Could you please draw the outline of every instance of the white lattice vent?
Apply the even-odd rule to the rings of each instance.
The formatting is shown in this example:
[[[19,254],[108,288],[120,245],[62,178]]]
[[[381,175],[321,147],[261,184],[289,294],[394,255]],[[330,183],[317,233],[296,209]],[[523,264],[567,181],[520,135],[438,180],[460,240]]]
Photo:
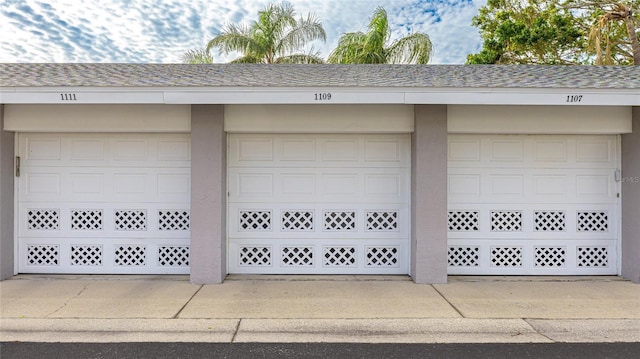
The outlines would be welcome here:
[[[114,253],[115,263],[118,266],[146,266],[146,246],[124,245],[121,246],[117,246]]]
[[[521,231],[522,227],[522,211],[491,211],[491,231],[502,232]]]
[[[160,246],[158,250],[158,262],[160,266],[175,267],[187,267],[191,264],[189,263],[190,255],[190,246]]]
[[[190,228],[190,212],[186,210],[159,210],[158,213],[158,229],[162,231],[188,231]]]
[[[103,258],[103,250],[102,245],[71,245],[71,266],[101,266]]]
[[[521,267],[523,259],[523,252],[522,247],[491,247],[491,266],[496,267]]]
[[[552,232],[565,231],[566,227],[565,216],[565,211],[534,211],[534,230],[541,232]]]
[[[37,266],[59,266],[59,245],[28,245],[27,248],[27,264]]]
[[[370,267],[394,267],[398,266],[398,247],[376,246],[369,246],[365,248],[366,265]]]
[[[314,231],[314,212],[309,210],[298,211],[288,210],[282,212],[281,231]]]
[[[102,230],[103,226],[103,214],[102,210],[96,209],[75,209],[71,211],[71,230]]]
[[[267,246],[240,246],[240,251],[239,266],[270,266],[272,262],[271,258],[272,256],[272,251],[271,247]]]
[[[608,247],[585,246],[583,247],[577,247],[577,267],[606,267],[609,265],[608,260]]]
[[[539,267],[564,267],[566,262],[566,251],[565,247],[534,247],[534,266]]]
[[[59,227],[59,209],[29,209],[27,213],[27,218],[28,229],[33,230],[57,230]]]
[[[323,255],[324,259],[323,262],[324,266],[333,267],[335,266],[340,267],[347,267],[356,265],[356,251],[355,247],[343,246],[333,246],[329,247],[323,247]]]
[[[398,229],[398,211],[366,211],[366,231],[394,231]]]
[[[605,211],[579,211],[577,214],[577,230],[581,232],[604,232],[608,231],[608,213]]]
[[[448,230],[454,232],[464,232],[479,231],[479,211],[448,211]]]
[[[256,231],[271,230],[272,211],[250,211],[242,210],[239,212],[240,226],[240,230],[245,231]]]
[[[475,267],[479,266],[480,252],[479,247],[475,246],[448,246],[448,266],[459,267]]]
[[[281,261],[284,266],[314,266],[313,255],[313,247],[283,247],[281,254]]]
[[[143,231],[147,229],[146,210],[115,210],[115,229],[118,231]]]
[[[331,231],[350,231],[355,230],[356,226],[356,211],[325,211],[324,214],[324,230]]]

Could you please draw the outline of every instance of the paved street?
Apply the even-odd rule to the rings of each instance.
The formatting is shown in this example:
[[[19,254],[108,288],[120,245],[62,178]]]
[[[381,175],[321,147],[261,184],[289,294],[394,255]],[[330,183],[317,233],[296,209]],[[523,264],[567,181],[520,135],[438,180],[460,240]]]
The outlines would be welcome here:
[[[349,343],[342,344],[320,343],[278,344],[268,343],[117,343],[87,344],[69,343],[2,343],[0,347],[0,357],[7,359],[92,358],[99,359],[153,358],[157,359],[196,358],[280,358],[312,358],[385,359],[472,358],[512,359],[517,358],[576,358],[585,359],[618,358],[622,359],[635,358],[640,354],[640,343],[592,343],[510,344],[375,344]]]

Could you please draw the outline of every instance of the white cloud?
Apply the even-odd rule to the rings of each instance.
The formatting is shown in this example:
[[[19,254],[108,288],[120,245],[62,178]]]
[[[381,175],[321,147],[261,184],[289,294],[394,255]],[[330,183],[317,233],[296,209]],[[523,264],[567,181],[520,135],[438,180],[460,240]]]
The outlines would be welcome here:
[[[86,0],[81,1],[57,0],[46,2],[39,0],[5,0],[0,12],[0,33],[10,35],[0,38],[0,62],[179,62],[182,54],[189,49],[203,47],[225,24],[241,22],[248,23],[256,19],[257,12],[273,0],[142,0],[120,1]],[[315,13],[323,22],[328,42],[312,44],[326,57],[342,33],[364,30],[375,7],[379,5],[387,10],[395,39],[414,31],[430,34],[434,47],[433,63],[463,63],[468,53],[477,52],[480,45],[477,29],[470,26],[471,19],[486,1],[458,0],[380,0],[376,2],[367,0],[290,0],[299,14]],[[218,57],[221,62],[228,61],[232,56]]]

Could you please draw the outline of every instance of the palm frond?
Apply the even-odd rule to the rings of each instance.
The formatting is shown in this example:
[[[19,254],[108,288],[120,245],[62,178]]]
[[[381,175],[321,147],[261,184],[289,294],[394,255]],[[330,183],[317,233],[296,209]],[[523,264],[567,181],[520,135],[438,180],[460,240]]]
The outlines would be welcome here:
[[[213,58],[211,54],[205,49],[191,49],[184,53],[181,58],[182,63],[189,64],[209,64],[213,63]]]
[[[387,50],[387,59],[389,63],[403,63],[426,64],[430,61],[432,50],[432,44],[428,35],[420,33],[413,33],[394,42]]]

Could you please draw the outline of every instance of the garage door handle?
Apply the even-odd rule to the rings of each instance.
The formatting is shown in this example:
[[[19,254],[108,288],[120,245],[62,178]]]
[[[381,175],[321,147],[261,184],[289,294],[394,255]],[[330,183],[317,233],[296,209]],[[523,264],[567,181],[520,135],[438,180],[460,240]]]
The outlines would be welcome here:
[[[18,156],[16,156],[15,161],[15,175],[16,177],[20,177],[20,157]]]

